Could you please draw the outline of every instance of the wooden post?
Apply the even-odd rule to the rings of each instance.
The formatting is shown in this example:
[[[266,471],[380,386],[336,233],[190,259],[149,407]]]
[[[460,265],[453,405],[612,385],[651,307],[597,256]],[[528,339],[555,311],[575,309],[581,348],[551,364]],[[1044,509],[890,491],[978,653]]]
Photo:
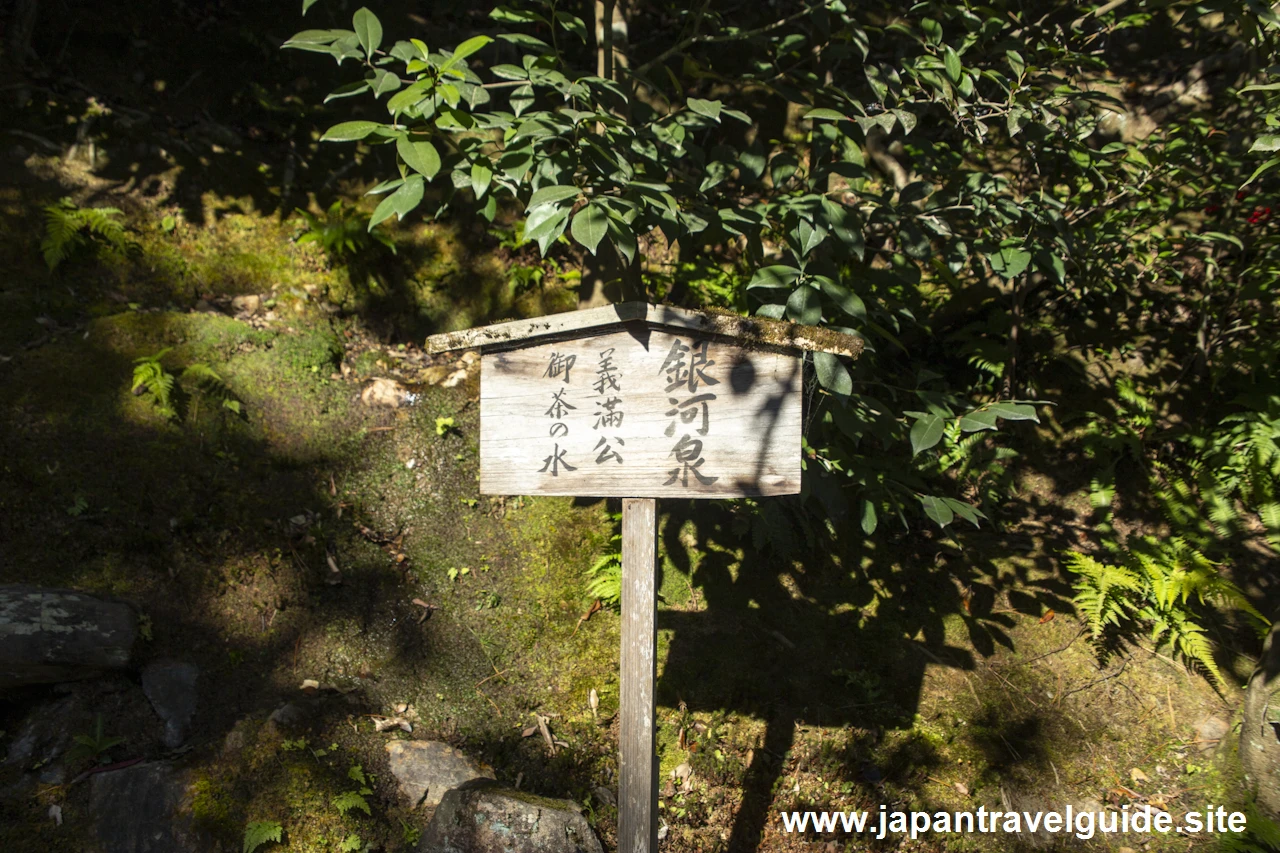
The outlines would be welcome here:
[[[657,761],[655,751],[656,603],[656,500],[626,498],[623,503],[622,546],[622,610],[620,672],[620,754],[619,853],[657,853]]]

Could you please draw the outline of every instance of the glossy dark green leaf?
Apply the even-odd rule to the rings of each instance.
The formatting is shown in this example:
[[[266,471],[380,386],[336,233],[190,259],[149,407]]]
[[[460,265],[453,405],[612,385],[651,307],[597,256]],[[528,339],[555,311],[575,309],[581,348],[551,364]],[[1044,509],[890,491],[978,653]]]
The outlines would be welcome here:
[[[945,69],[948,76],[953,83],[959,83],[962,73],[962,64],[959,56],[953,48],[948,45],[944,49],[944,59]]]
[[[384,69],[377,69],[373,72],[374,79],[371,85],[375,99],[386,93],[397,91],[401,86],[401,81],[397,75]]]
[[[382,126],[378,123],[369,121],[349,121],[343,122],[328,129],[321,138],[321,141],[348,142],[362,140]]]
[[[607,212],[593,201],[585,206],[574,216],[570,231],[572,238],[594,255],[599,244],[607,232],[609,218]]]
[[[1039,423],[1039,419],[1034,406],[1027,404],[1023,404],[1007,402],[997,402],[986,407],[986,411],[1006,420],[1029,420]]]
[[[955,514],[953,510],[942,498],[934,496],[921,496],[920,500],[926,516],[943,528],[953,522]]]
[[[717,121],[719,121],[719,119],[723,105],[720,100],[707,100],[696,98],[688,98],[687,103],[688,107],[694,112]]]
[[[578,196],[581,191],[576,186],[564,185],[542,187],[533,193],[528,204],[528,210],[544,205],[553,204]]]
[[[800,271],[794,267],[783,265],[773,265],[762,268],[755,273],[748,285],[748,289],[759,288],[789,288],[797,279]]]
[[[793,322],[808,325],[815,325],[821,321],[822,314],[819,293],[816,289],[807,285],[802,285],[795,290],[788,299],[786,305],[787,318]]]
[[[415,171],[423,175],[429,180],[435,177],[441,166],[441,159],[434,145],[427,141],[412,141],[403,137],[397,140],[397,151],[406,164]]]
[[[987,255],[988,260],[995,272],[1007,279],[1011,279],[1023,273],[1031,261],[1031,253],[1021,247],[1003,247],[998,252]]]
[[[318,0],[302,0],[302,13],[304,16],[307,12]]]
[[[942,498],[945,503],[954,513],[970,523],[975,527],[980,527],[979,518],[986,518],[983,514],[974,507],[963,502],[950,498]]]
[[[827,108],[816,108],[806,113],[803,118],[807,120],[832,120],[836,121],[843,120],[849,120],[848,116],[836,110]]]
[[[941,416],[934,414],[927,414],[917,419],[910,432],[913,456],[934,446],[942,439],[945,429],[945,421]]]
[[[421,203],[424,192],[424,182],[421,176],[414,175],[409,178],[393,193],[385,198],[375,209],[370,218],[368,230],[384,221],[394,214],[401,220]]]
[[[383,35],[382,25],[377,17],[367,7],[362,7],[353,14],[353,27],[360,45],[367,57],[371,58],[374,52],[380,47]]]
[[[859,519],[861,528],[864,533],[869,536],[875,533],[878,523],[877,514],[875,506],[872,502],[866,499],[860,500],[859,515]]]
[[[472,164],[470,171],[470,186],[477,199],[482,198],[491,185],[493,174],[492,170],[486,162],[477,162]]]
[[[821,387],[839,396],[846,397],[852,393],[852,379],[847,369],[837,356],[824,352],[813,352],[813,359],[815,370],[815,375]]]
[[[963,433],[976,432],[984,430],[997,430],[997,415],[989,410],[984,410],[967,413],[961,416],[958,423]]]
[[[866,308],[863,300],[848,288],[826,277],[818,277],[819,283],[824,294],[835,303],[838,308],[845,314],[860,320],[866,321]]]

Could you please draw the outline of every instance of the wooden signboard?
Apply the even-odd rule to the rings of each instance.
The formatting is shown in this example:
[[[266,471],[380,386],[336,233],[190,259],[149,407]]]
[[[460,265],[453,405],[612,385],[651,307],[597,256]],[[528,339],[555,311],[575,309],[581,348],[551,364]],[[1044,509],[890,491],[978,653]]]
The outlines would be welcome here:
[[[480,489],[483,494],[712,498],[799,493],[801,481],[800,463],[802,362],[794,355],[749,350],[724,340],[647,330],[623,331],[483,355],[481,379]]]
[[[635,303],[622,304],[432,336],[427,342],[431,353],[477,348],[481,349],[481,493],[623,497],[622,637],[620,683],[619,850],[623,853],[657,853],[657,779],[655,716],[657,497],[714,498],[792,494],[801,491],[802,355],[809,350],[856,358],[862,349],[860,339],[774,321]]]

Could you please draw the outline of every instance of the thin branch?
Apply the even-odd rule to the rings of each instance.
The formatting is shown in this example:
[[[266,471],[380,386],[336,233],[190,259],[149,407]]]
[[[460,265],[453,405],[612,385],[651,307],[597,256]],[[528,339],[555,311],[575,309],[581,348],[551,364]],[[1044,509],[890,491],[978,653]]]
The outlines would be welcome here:
[[[673,55],[682,52],[693,45],[721,43],[752,38],[780,28],[797,19],[805,16],[820,8],[824,8],[827,3],[823,2],[809,7],[756,29],[730,34],[724,34],[715,36],[695,34],[678,42],[655,58],[635,69],[634,75],[641,76]]]

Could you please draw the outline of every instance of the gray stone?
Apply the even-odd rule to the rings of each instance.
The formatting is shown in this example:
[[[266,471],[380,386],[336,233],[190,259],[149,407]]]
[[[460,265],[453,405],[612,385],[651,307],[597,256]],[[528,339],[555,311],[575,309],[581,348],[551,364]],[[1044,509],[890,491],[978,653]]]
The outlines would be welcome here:
[[[131,650],[137,635],[137,616],[127,603],[102,599],[74,591],[22,585],[0,585],[0,688],[32,683],[54,683],[91,677],[108,670],[125,668],[129,663]]]
[[[576,805],[570,801],[537,797],[484,782],[473,782],[446,792],[423,834],[417,853],[603,853],[602,846]]]
[[[145,666],[141,676],[143,691],[157,714],[165,724],[163,738],[164,746],[174,750],[186,741],[197,706],[197,683],[200,671],[192,664],[170,661],[157,661]]]
[[[89,814],[98,853],[204,853],[210,849],[206,839],[197,838],[189,817],[182,810],[185,784],[182,772],[168,762],[155,762],[97,774],[91,780]]]
[[[446,792],[473,780],[495,778],[492,769],[477,762],[445,743],[430,741],[394,740],[386,744],[391,772],[398,781],[402,793],[414,807],[424,803],[429,806],[438,805]]]
[[[1246,780],[1256,795],[1258,806],[1273,817],[1280,818],[1280,619],[1276,619],[1267,637],[1261,657],[1247,685],[1243,709],[1243,718],[1238,752]]]
[[[289,702],[279,707],[270,714],[268,721],[283,731],[295,731],[305,726],[308,721],[309,715],[306,709],[295,703]]]

